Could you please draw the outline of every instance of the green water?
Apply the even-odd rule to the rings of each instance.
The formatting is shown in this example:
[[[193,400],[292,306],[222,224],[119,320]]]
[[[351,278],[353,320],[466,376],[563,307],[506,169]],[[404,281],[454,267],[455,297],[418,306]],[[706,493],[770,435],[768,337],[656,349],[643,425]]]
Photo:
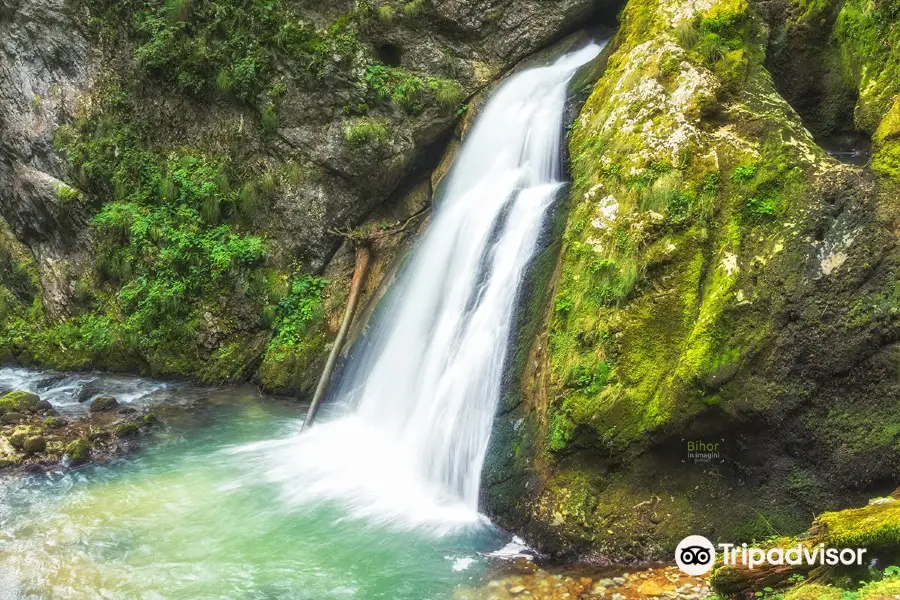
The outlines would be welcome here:
[[[298,427],[297,407],[262,399],[246,388],[221,395],[208,407],[188,412],[143,451],[115,461],[63,473],[0,478],[0,598],[292,599],[379,598],[420,600],[452,597],[454,588],[479,576],[488,563],[478,552],[498,549],[507,540],[485,524],[447,535],[393,528],[350,517],[335,504],[295,506],[285,502],[279,485],[255,475],[245,455],[225,451],[234,445],[289,436]],[[316,456],[297,456],[295,460],[316,461]]]

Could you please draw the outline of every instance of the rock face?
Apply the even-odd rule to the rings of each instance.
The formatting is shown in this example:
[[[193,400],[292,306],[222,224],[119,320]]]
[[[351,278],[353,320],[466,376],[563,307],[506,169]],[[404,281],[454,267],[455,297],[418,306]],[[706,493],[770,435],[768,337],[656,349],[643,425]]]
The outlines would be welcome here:
[[[53,141],[58,125],[73,116],[81,95],[90,86],[97,69],[97,62],[81,32],[74,8],[64,0],[50,0],[35,2],[4,0],[0,6],[0,52],[3,58],[0,68],[0,213],[20,241],[27,244],[41,268],[39,272],[45,308],[50,316],[57,317],[69,314],[69,270],[84,261],[77,247],[82,231],[84,215],[68,211],[58,192],[68,188],[65,161],[54,151]]]
[[[737,543],[806,529],[809,514],[845,506],[896,486],[898,451],[897,282],[898,266],[896,194],[900,181],[891,170],[894,136],[896,45],[855,51],[829,33],[833,17],[803,21],[809,38],[835,40],[815,50],[852,65],[848,94],[859,101],[849,112],[838,110],[844,91],[834,98],[831,129],[859,129],[875,133],[871,168],[840,164],[818,146],[800,116],[783,98],[767,68],[766,49],[778,34],[791,40],[803,2],[781,11],[736,0],[632,0],[626,7],[607,68],[577,119],[569,144],[573,184],[561,250],[535,267],[540,304],[522,309],[521,326],[533,332],[514,350],[519,371],[511,373],[484,475],[484,501],[491,516],[543,550],[632,560],[667,556],[682,537],[694,533]],[[896,35],[896,25],[885,25],[883,4],[844,3],[836,22],[851,20],[864,39]],[[785,93],[800,107],[821,106],[808,87],[782,69],[777,80],[799,83]],[[770,56],[770,69],[791,62]]]
[[[9,0],[0,7],[3,65],[0,75],[0,266],[0,357],[64,368],[92,367],[163,374],[188,374],[209,381],[256,378],[269,388],[310,390],[349,282],[323,278],[323,272],[343,275],[344,267],[330,263],[341,240],[333,231],[392,215],[409,191],[428,179],[470,97],[524,57],[604,12],[613,15],[611,4],[589,0],[495,0],[475,4],[442,1],[294,3],[193,2],[81,0],[43,0],[27,3]]]

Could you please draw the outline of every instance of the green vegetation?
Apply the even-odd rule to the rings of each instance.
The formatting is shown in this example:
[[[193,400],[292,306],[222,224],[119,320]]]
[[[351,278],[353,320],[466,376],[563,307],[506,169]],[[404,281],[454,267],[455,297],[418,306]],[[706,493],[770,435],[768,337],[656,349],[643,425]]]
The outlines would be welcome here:
[[[0,397],[0,414],[13,412],[20,413],[33,412],[37,409],[40,398],[35,394],[24,391],[14,391]]]
[[[345,128],[345,140],[354,147],[371,146],[378,146],[387,142],[389,138],[389,134],[386,126],[383,121],[371,119],[363,119],[357,121]]]
[[[311,371],[323,356],[328,338],[324,331],[322,294],[328,282],[320,278],[297,273],[293,277],[286,294],[263,315],[271,324],[275,332],[266,350],[260,370],[260,379],[268,387],[275,389],[297,388],[310,385],[313,380],[310,375]]]
[[[408,113],[413,115],[421,113],[429,103],[434,102],[447,109],[455,109],[463,97],[463,89],[457,81],[430,76],[423,76],[400,68],[381,65],[371,65],[367,69],[365,78],[369,89],[369,103],[376,104],[383,102],[389,102],[399,106]]]
[[[851,547],[870,548],[873,552],[880,548],[900,548],[900,501],[890,501],[882,504],[874,504],[861,508],[825,513],[818,517],[816,527],[821,528],[823,541],[831,547]]]
[[[82,300],[81,313],[54,325],[46,324],[40,299],[29,291],[35,288],[31,271],[8,252],[0,255],[16,266],[4,281],[7,290],[22,290],[4,301],[7,325],[0,340],[0,348],[25,360],[67,368],[95,365],[110,368],[143,368],[162,373],[203,373],[206,378],[219,377],[222,371],[205,363],[222,360],[231,376],[243,371],[234,367],[235,354],[223,351],[236,324],[227,307],[230,298],[262,315],[272,292],[267,288],[266,245],[260,237],[244,233],[241,225],[256,214],[262,200],[258,188],[267,199],[275,192],[279,181],[272,170],[257,175],[228,156],[185,147],[172,149],[156,148],[145,143],[152,125],[144,121],[132,105],[130,95],[116,80],[105,82],[98,99],[100,109],[57,131],[56,146],[82,176],[94,210],[91,220],[97,255],[98,274],[79,278],[78,295]],[[197,339],[213,314],[221,315],[222,345],[208,353],[197,345]]]
[[[188,0],[81,0],[92,10],[94,30],[116,31],[117,24],[126,23],[129,28],[128,34],[139,40],[132,57],[142,73],[172,83],[182,92],[199,95],[215,92],[249,99],[277,86],[276,62],[286,59],[296,61],[314,76],[323,76],[333,63],[333,56],[343,63],[350,62],[361,47],[356,33],[369,14],[368,5],[364,3],[326,28],[319,28],[299,15],[291,4],[280,0],[245,2],[230,0],[203,2]]]

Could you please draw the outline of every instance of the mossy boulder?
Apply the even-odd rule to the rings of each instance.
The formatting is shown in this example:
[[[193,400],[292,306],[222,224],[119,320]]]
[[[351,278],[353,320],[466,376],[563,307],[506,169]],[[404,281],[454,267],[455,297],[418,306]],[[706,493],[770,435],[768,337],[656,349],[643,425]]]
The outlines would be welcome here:
[[[90,459],[92,444],[85,438],[78,438],[68,444],[65,448],[65,453],[73,465],[82,464]]]
[[[17,424],[24,420],[27,416],[22,413],[18,412],[7,412],[0,417],[0,423],[9,424]]]
[[[844,590],[830,586],[818,584],[805,584],[792,589],[784,595],[784,600],[841,600],[843,597]]]
[[[12,447],[18,450],[23,450],[27,439],[37,436],[41,433],[40,429],[32,426],[23,425],[21,426],[17,426],[8,436],[8,441]]]
[[[117,409],[120,405],[118,401],[114,398],[109,396],[99,396],[92,401],[89,408],[90,412],[105,412]]]
[[[22,391],[13,391],[0,398],[0,414],[12,412],[21,413],[28,413],[37,411],[41,401],[38,395],[30,392]]]
[[[41,423],[43,427],[51,429],[58,429],[64,427],[68,424],[67,420],[61,417],[55,416],[49,416],[44,418]]]
[[[122,423],[115,426],[114,431],[117,438],[129,438],[134,437],[140,433],[141,428],[141,424],[136,422],[125,422],[127,423]]]
[[[22,448],[26,453],[36,454],[44,452],[47,448],[47,439],[42,435],[35,435],[33,436],[29,436],[25,438],[22,444]]]
[[[873,146],[872,169],[891,178],[900,184],[900,94],[898,96],[889,112],[880,124],[873,137]]]

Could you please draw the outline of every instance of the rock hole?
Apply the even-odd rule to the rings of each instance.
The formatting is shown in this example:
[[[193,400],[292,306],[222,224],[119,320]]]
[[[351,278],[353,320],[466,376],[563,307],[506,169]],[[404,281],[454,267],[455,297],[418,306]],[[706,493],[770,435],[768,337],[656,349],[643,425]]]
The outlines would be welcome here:
[[[385,43],[377,48],[377,54],[380,62],[388,66],[397,67],[401,65],[402,59],[402,48],[392,43]]]
[[[871,155],[871,137],[863,131],[849,130],[828,135],[817,140],[820,146],[831,156],[842,162],[861,166],[868,163]]]
[[[816,230],[814,234],[814,238],[816,242],[821,242],[824,240],[825,236],[825,229],[822,225],[816,229]]]

